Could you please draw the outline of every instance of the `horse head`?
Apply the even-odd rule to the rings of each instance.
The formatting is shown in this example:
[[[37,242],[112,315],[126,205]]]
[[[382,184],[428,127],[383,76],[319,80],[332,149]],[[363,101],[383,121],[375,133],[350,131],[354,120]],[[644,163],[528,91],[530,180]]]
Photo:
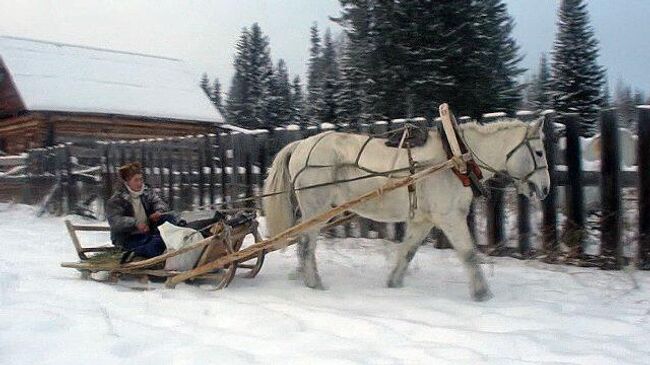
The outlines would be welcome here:
[[[543,131],[544,119],[543,117],[527,125],[526,132],[521,141],[506,155],[506,171],[509,176],[513,178],[518,193],[531,198],[535,193],[539,199],[544,199],[548,194],[550,187],[550,179],[544,146],[544,135]]]

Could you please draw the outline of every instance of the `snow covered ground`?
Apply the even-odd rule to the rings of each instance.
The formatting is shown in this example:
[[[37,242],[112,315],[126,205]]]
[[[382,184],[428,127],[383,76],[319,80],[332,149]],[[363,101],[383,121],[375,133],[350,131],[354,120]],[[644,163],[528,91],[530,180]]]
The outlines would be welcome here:
[[[238,278],[224,291],[210,291],[208,286],[180,285],[173,291],[156,282],[136,291],[137,283],[121,282],[115,285],[80,280],[77,271],[58,267],[61,261],[73,261],[76,257],[60,217],[36,218],[32,207],[0,205],[0,364],[411,364],[650,364],[650,272],[611,272],[503,258],[489,258],[484,270],[495,296],[489,303],[474,303],[469,298],[467,278],[452,251],[424,247],[417,253],[403,289],[389,289],[384,286],[396,247],[393,243],[380,240],[351,239],[322,241],[318,253],[321,274],[329,290],[315,291],[287,278],[295,263],[293,248],[270,254],[260,276],[252,280]]]

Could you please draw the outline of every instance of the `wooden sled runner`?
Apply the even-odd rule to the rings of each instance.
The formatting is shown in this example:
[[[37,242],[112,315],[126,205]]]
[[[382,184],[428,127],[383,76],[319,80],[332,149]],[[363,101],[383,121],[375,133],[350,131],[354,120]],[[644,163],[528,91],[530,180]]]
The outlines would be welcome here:
[[[117,281],[120,276],[135,276],[145,281],[150,277],[172,278],[184,272],[161,269],[166,260],[172,257],[197,249],[203,250],[194,267],[201,267],[220,258],[236,253],[241,249],[245,236],[252,235],[257,243],[262,240],[254,214],[250,214],[234,222],[223,221],[215,224],[210,228],[211,236],[183,248],[149,259],[120,264],[118,253],[111,262],[94,262],[93,257],[101,253],[117,253],[119,249],[113,246],[83,247],[76,232],[83,231],[110,231],[109,227],[92,225],[75,225],[66,219],[65,223],[80,260],[76,262],[64,262],[60,266],[75,269],[81,272],[82,278],[89,279],[91,273],[100,272],[108,272],[111,281]],[[259,273],[264,262],[264,252],[253,258],[230,263],[216,270],[211,270],[200,275],[193,276],[187,280],[207,279],[213,282],[216,289],[221,289],[229,285],[238,269],[248,270],[243,276],[247,278],[253,278]]]

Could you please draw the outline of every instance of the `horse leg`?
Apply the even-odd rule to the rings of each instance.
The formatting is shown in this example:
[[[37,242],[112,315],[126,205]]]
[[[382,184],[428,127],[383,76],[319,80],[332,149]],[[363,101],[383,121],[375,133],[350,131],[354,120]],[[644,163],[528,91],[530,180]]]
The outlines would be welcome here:
[[[479,265],[479,259],[474,248],[469,230],[464,216],[459,216],[455,219],[441,220],[439,226],[445,233],[458,254],[459,258],[466,268],[468,272],[470,280],[470,289],[472,298],[477,301],[484,301],[489,300],[492,296],[481,269]]]
[[[314,230],[303,235],[298,246],[299,263],[298,272],[302,274],[305,285],[310,288],[315,289],[324,289],[322,282],[317,269],[315,254],[316,245],[319,231],[318,230]]]
[[[433,225],[427,222],[418,222],[416,223],[411,221],[407,225],[406,232],[397,257],[397,262],[390,275],[387,283],[388,287],[393,288],[402,287],[404,276],[409,265],[422,242],[430,231]]]

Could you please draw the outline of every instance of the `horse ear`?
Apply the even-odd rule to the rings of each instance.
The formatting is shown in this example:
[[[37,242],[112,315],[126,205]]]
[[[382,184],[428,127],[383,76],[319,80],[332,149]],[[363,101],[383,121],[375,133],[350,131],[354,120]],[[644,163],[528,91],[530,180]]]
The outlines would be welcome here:
[[[542,129],[544,125],[545,119],[544,117],[541,117],[532,122],[531,129],[531,130],[533,133],[537,133]]]

